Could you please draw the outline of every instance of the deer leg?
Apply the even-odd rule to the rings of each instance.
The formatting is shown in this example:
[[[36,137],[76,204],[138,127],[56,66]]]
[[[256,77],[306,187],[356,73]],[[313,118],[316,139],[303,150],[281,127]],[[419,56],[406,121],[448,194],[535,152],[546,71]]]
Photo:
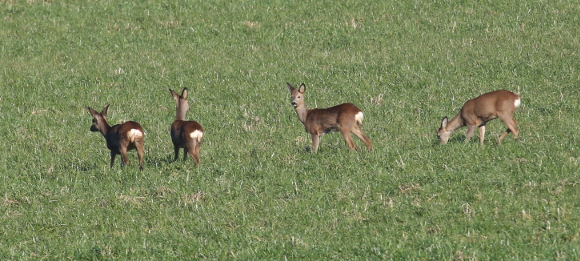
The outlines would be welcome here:
[[[177,161],[179,154],[180,147],[176,145],[174,145],[174,161]]]
[[[498,140],[498,144],[501,144],[502,140],[512,131],[508,128],[505,132],[501,134]]]
[[[122,160],[121,165],[122,163],[122,166],[128,165],[130,164],[127,153],[127,148],[125,148],[121,147],[120,150]]]
[[[200,151],[201,144],[201,140],[195,140],[194,143],[194,154],[196,161],[196,165],[200,163],[199,155]]]
[[[363,132],[362,129],[358,128],[356,128],[352,130],[352,134],[353,133],[360,139],[364,142],[367,147],[369,151],[372,151],[371,141],[368,138]]]
[[[517,127],[517,121],[513,118],[512,117],[513,123],[513,125],[511,129],[514,135],[514,139],[518,139],[519,135],[519,129]]]
[[[517,122],[516,120],[512,118],[507,118],[509,119],[502,119],[502,121],[506,124],[508,128],[499,138],[498,143],[501,144],[501,141],[511,132],[515,133],[514,134],[514,139],[517,139],[518,137],[519,131],[517,127],[516,126]]]
[[[485,129],[485,125],[483,125],[479,127],[479,134],[480,144],[483,145],[484,145]]]
[[[187,157],[189,153],[188,146],[188,145],[187,143],[184,147],[184,150],[183,161],[186,161]]]
[[[312,133],[311,135],[312,139],[312,147],[313,145],[312,151],[315,152],[318,150],[318,147],[320,139],[320,134],[316,133]]]
[[[468,143],[472,136],[473,136],[477,125],[468,125],[468,129],[466,135],[465,141],[463,142]]]
[[[138,155],[138,158],[141,172],[143,169],[143,162],[144,150],[144,146],[143,141],[140,141],[136,142],[136,147]]]
[[[196,140],[189,141],[186,145],[189,156],[193,159],[196,165],[198,164],[199,160],[198,155],[195,154],[196,152],[195,148],[196,144]]]
[[[116,153],[113,151],[111,151],[110,154],[110,159],[111,157],[110,164],[111,169],[114,165],[115,157],[116,157]]]
[[[353,150],[357,147],[356,146],[353,141],[351,135],[351,131],[342,129],[340,130],[343,135],[344,138],[348,146],[351,150]]]

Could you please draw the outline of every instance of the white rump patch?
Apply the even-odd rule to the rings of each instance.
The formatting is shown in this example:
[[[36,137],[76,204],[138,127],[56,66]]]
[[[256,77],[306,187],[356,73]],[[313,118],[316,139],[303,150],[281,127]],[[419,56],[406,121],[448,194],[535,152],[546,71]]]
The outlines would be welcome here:
[[[135,138],[139,138],[143,137],[143,133],[140,130],[136,129],[131,129],[128,133],[129,140],[132,142],[136,141],[135,140]]]
[[[199,143],[200,140],[201,142],[202,136],[203,138],[204,133],[198,130],[193,131],[195,132],[190,133],[190,137],[193,139],[197,139]]]
[[[521,103],[520,99],[519,97],[516,101],[515,99],[514,105],[515,107],[519,107]]]
[[[363,113],[362,111],[358,113],[355,116],[355,121],[359,123],[360,124],[362,124],[363,118],[364,118]]]

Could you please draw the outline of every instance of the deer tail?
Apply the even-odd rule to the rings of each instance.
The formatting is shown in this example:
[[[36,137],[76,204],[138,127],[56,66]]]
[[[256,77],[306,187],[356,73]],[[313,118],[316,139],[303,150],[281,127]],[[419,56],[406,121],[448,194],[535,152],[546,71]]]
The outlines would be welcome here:
[[[358,126],[362,126],[362,124],[364,117],[362,110],[361,112],[359,112],[355,115],[355,119],[356,123]]]

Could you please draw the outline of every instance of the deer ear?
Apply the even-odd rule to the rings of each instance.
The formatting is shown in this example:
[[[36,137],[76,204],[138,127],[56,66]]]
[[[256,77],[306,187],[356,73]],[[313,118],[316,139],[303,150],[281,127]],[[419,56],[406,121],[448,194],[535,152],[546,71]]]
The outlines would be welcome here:
[[[290,92],[292,92],[296,89],[289,83],[287,83],[288,88]]]
[[[87,107],[91,115],[94,117],[99,114],[98,113],[98,112],[91,108],[92,107]]]
[[[303,82],[300,86],[298,91],[301,93],[304,93],[306,88],[305,84]]]
[[[441,128],[441,129],[445,129],[448,123],[448,119],[449,118],[445,117],[442,119]]]
[[[171,94],[175,101],[176,99],[176,102],[179,98],[179,94],[178,94],[174,91],[171,89],[169,89],[169,90]]]
[[[187,88],[184,88],[182,92],[182,95],[181,95],[183,99],[187,99],[188,92]]]
[[[108,112],[108,109],[110,105],[107,105],[101,112],[100,114],[104,117],[106,117]]]

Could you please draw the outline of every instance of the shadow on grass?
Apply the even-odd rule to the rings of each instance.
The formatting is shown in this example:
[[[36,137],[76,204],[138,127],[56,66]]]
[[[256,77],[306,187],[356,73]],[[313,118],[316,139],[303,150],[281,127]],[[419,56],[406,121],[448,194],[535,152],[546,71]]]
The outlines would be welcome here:
[[[157,168],[167,166],[165,165],[178,164],[185,164],[195,166],[194,160],[188,155],[186,159],[187,160],[183,160],[183,154],[180,154],[178,158],[174,161],[174,156],[171,152],[171,154],[167,154],[159,156],[146,157],[144,161],[145,161],[145,166],[149,165],[157,167]],[[203,158],[202,161],[203,163]]]

